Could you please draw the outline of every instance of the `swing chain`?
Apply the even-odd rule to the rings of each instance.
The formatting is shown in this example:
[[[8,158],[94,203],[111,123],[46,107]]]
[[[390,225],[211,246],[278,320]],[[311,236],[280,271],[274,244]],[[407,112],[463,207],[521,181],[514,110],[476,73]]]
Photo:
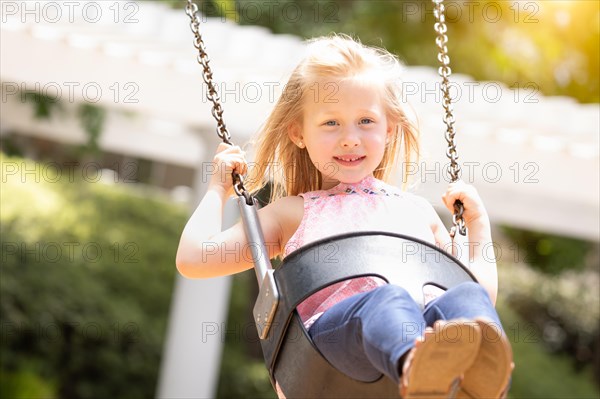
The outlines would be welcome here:
[[[443,118],[446,128],[445,136],[448,146],[446,154],[450,161],[450,164],[447,169],[451,182],[458,181],[461,170],[460,166],[457,161],[459,157],[454,139],[456,133],[454,129],[455,118],[451,101],[449,82],[449,76],[451,75],[450,60],[447,47],[448,40],[447,31],[447,26],[445,20],[445,8],[443,4],[443,0],[432,0],[434,3],[434,14],[436,21],[434,28],[437,34],[436,40],[436,44],[439,50],[437,58],[441,65],[438,70],[438,74],[442,77],[441,88],[443,95],[442,105],[445,111]],[[464,208],[463,203],[457,200],[454,204],[453,225],[450,233],[453,238],[457,230],[462,236],[466,235],[466,226],[463,216]]]
[[[200,18],[198,14],[198,6],[191,0],[187,0],[185,11],[190,19],[190,27],[194,35],[194,46],[199,52],[197,60],[203,69],[203,79],[208,88],[208,92],[205,97],[213,104],[211,112],[217,123],[216,133],[223,142],[227,144],[232,145],[230,134],[223,119],[223,108],[222,108],[219,95],[213,81],[213,73],[210,66],[210,62],[202,36],[200,32]],[[233,182],[233,187],[236,194],[245,198],[248,205],[253,205],[253,199],[244,187],[244,179],[237,171],[232,172]]]

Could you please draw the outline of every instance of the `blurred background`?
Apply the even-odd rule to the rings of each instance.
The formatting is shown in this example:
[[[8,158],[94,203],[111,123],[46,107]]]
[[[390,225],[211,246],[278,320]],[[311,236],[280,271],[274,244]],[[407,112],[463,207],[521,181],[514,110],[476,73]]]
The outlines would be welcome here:
[[[218,143],[183,1],[0,1],[0,77],[2,100],[0,118],[1,183],[0,200],[1,264],[0,295],[0,398],[274,398],[250,314],[257,291],[254,272],[203,281],[186,280],[176,274],[174,259],[181,231],[202,195],[211,174],[210,161]],[[516,365],[510,398],[597,398],[600,394],[599,60],[600,3],[592,0],[565,1],[514,1],[448,2],[449,48],[463,179],[476,186],[490,213],[500,274],[499,312],[513,344]],[[404,99],[417,118],[423,139],[423,159],[410,167],[412,190],[430,201],[450,227],[440,196],[445,187],[445,145],[431,3],[427,1],[198,1],[201,25],[233,141],[252,152],[251,140],[275,102],[291,70],[302,56],[304,39],[339,31],[394,52],[405,64]],[[233,206],[224,215],[227,225],[238,219]]]

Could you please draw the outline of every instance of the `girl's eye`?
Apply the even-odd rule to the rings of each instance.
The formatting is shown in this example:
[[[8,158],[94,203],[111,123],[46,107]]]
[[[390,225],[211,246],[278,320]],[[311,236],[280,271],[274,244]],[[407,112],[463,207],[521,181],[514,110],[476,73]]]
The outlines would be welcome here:
[[[362,118],[360,121],[361,124],[367,124],[375,122],[372,119],[368,118]]]
[[[336,126],[337,124],[337,122],[333,120],[329,121],[328,121],[323,124],[326,126]]]

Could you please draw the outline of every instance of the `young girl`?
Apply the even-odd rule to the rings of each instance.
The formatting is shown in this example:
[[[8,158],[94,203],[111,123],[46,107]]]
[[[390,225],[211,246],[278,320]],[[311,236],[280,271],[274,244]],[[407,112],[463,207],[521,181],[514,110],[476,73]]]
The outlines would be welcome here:
[[[405,114],[400,98],[400,64],[394,56],[384,50],[364,46],[345,35],[311,40],[307,56],[296,68],[260,134],[252,180],[247,178],[245,187],[253,191],[272,181],[272,202],[258,213],[270,257],[285,256],[298,247],[325,237],[352,231],[386,231],[413,236],[445,248],[451,248],[449,234],[431,205],[426,200],[387,184],[402,153],[404,162],[410,162],[418,153],[417,133]],[[298,311],[313,340],[325,358],[342,372],[357,380],[374,381],[384,374],[399,384],[402,397],[445,397],[455,393],[460,398],[498,398],[506,394],[512,363],[511,349],[494,307],[497,291],[497,277],[495,260],[484,257],[481,249],[491,242],[490,225],[486,211],[475,189],[461,182],[450,184],[442,199],[452,213],[454,200],[462,200],[469,234],[471,270],[481,284],[465,283],[449,290],[428,303],[423,312],[405,290],[372,277],[362,277],[335,284],[311,296],[298,307]],[[188,278],[205,278],[237,273],[253,267],[252,261],[243,255],[247,243],[241,223],[221,232],[223,205],[231,194],[233,169],[244,175],[249,169],[240,147],[220,144],[213,159],[219,173],[212,176],[207,192],[183,231],[176,259],[179,272]]]

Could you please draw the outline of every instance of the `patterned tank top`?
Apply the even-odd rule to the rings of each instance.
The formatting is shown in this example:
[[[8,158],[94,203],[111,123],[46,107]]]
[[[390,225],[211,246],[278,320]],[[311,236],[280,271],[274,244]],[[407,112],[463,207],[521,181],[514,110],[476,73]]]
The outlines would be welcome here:
[[[341,183],[331,189],[308,192],[300,195],[304,198],[304,215],[298,228],[286,244],[284,250],[284,257],[296,249],[317,240],[339,234],[360,231],[382,231],[410,235],[435,244],[433,233],[427,222],[428,218],[422,206],[417,205],[416,196],[403,191],[371,176],[367,176],[359,182],[351,184]],[[297,308],[302,321],[307,329],[330,307],[355,294],[369,291],[386,283],[382,279],[374,277],[361,277],[340,282],[323,289],[304,300]],[[410,219],[410,223],[405,222]]]

